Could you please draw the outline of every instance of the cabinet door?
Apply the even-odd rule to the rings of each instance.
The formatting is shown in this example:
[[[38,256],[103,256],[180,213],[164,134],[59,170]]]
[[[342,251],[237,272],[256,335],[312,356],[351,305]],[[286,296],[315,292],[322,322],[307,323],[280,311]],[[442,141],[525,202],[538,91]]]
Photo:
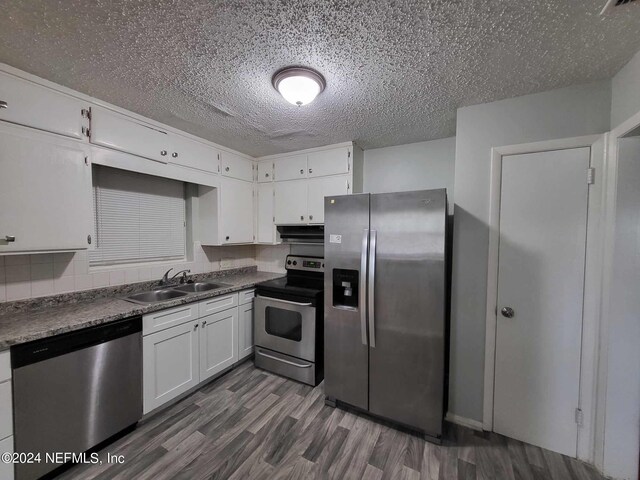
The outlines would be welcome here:
[[[173,134],[169,134],[170,148],[167,157],[169,162],[175,164],[217,174],[219,171],[218,150],[206,144],[177,135]]]
[[[237,339],[238,331],[238,307],[200,318],[200,382],[212,376],[233,365],[238,359]]]
[[[83,120],[81,110],[89,108],[88,104],[75,98],[45,87],[0,71],[0,101],[6,102],[6,108],[0,109],[0,120],[11,122],[79,139],[84,137],[82,133]],[[88,119],[84,121],[88,127]]]
[[[194,321],[143,337],[143,401],[145,414],[151,411],[195,386],[199,383],[199,367],[198,319]]]
[[[221,243],[226,244],[251,243],[254,241],[254,183],[222,177],[220,187],[221,191],[220,196],[221,201],[220,206],[220,216],[221,220],[220,225]]]
[[[307,155],[297,155],[295,156],[286,157],[274,160],[274,181],[294,180],[295,179],[306,178],[307,159]]]
[[[329,196],[345,195],[350,193],[350,175],[344,175],[340,176],[334,176],[308,179],[308,207],[309,223],[324,223],[324,197]]]
[[[345,174],[350,171],[351,151],[350,147],[339,148],[315,152],[308,154],[308,177],[314,177],[341,174]]]
[[[278,225],[295,224],[303,224],[307,223],[307,180],[293,180],[295,181],[274,182],[274,209],[275,223]]]
[[[274,165],[272,161],[262,161],[257,163],[258,175],[258,182],[262,183],[265,182],[273,182],[273,167]]]
[[[253,302],[238,306],[239,314],[239,326],[238,345],[239,343],[238,351],[239,359],[245,358],[253,353],[254,340],[253,339],[253,311],[254,313]]]
[[[91,143],[136,155],[164,163],[168,162],[170,158],[169,154],[170,144],[169,134],[156,127],[142,123],[134,119],[100,107],[92,107],[91,116]]]
[[[14,480],[14,464],[10,463],[0,462],[0,477],[4,480]],[[0,441],[0,454],[5,453],[14,453],[14,437],[10,436]]]
[[[222,174],[227,177],[233,178],[250,182],[254,181],[253,174],[254,176],[254,166],[252,161],[235,154],[224,151],[220,152],[221,160]]]
[[[64,250],[88,249],[88,237],[93,230],[91,166],[88,155],[88,146],[79,142],[17,126],[1,125],[0,130],[0,237],[0,252]],[[8,242],[6,236],[16,237],[14,241]]]
[[[258,185],[258,190],[257,235],[257,239],[258,243],[274,243],[275,239],[274,212],[274,183],[263,183]]]

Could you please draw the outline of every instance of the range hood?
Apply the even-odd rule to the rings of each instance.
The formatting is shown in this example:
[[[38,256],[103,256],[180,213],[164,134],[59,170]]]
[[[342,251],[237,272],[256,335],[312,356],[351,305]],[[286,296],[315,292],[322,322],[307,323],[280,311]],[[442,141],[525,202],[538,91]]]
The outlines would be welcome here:
[[[299,226],[278,226],[277,230],[280,236],[282,243],[293,244],[324,245],[324,225],[314,225],[308,226],[303,225]]]

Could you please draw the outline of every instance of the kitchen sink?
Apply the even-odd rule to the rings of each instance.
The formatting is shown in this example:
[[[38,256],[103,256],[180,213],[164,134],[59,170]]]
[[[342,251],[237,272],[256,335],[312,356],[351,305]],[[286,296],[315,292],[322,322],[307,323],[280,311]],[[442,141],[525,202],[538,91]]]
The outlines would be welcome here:
[[[173,290],[181,292],[196,293],[200,292],[204,292],[216,289],[226,288],[231,285],[220,283],[200,282],[191,283],[182,285],[181,286],[173,287]]]
[[[131,295],[125,298],[125,300],[135,303],[144,305],[156,303],[187,296],[189,292],[178,291],[174,289],[162,289],[151,291]]]

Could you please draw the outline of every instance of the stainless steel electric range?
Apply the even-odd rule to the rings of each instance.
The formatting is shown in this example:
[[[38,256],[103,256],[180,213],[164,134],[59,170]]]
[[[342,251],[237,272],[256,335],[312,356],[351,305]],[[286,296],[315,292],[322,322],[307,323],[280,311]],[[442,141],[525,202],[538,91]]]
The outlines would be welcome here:
[[[287,277],[261,283],[256,287],[254,336],[255,340],[255,366],[314,386],[324,379],[323,360],[323,300],[324,258],[318,257],[288,255],[286,261]]]

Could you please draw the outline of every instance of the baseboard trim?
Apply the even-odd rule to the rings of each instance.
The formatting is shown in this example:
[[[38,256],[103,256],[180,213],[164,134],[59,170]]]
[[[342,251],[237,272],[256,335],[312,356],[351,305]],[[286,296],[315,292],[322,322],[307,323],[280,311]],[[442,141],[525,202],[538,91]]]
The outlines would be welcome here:
[[[483,431],[483,424],[482,422],[447,412],[445,416],[445,420],[450,422],[456,424],[480,431]]]

